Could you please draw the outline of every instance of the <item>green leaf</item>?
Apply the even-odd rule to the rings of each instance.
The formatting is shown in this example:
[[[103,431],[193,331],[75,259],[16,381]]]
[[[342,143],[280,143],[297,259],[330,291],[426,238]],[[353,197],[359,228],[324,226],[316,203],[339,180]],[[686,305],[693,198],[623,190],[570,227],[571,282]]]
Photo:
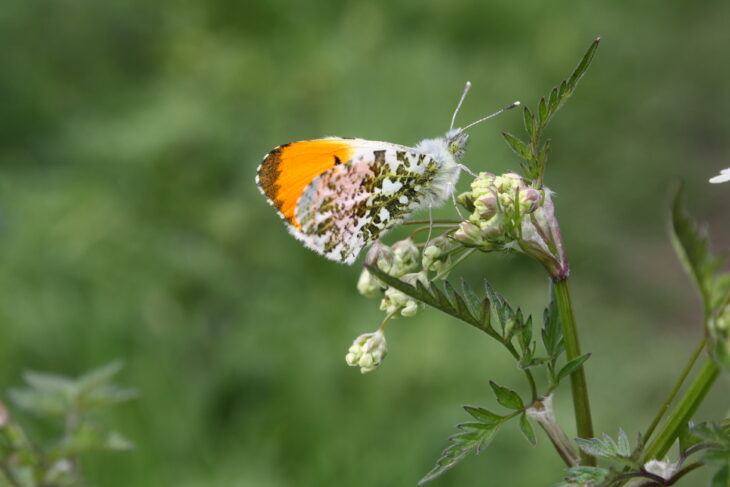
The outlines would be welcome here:
[[[580,466],[567,469],[568,474],[566,478],[566,483],[557,484],[563,486],[567,486],[572,484],[579,485],[597,485],[606,480],[610,473],[608,469],[597,467]]]
[[[533,447],[537,444],[536,436],[534,430],[527,417],[526,414],[523,413],[520,418],[520,428],[523,435],[527,440]]]
[[[627,457],[631,456],[632,452],[631,451],[630,443],[626,434],[622,429],[619,429],[619,432],[617,440],[617,450],[618,454],[622,456]]]
[[[502,132],[502,135],[512,150],[521,158],[525,160],[531,160],[533,156],[532,152],[527,144],[518,138],[511,134],[507,132]]]
[[[477,454],[484,450],[490,443],[498,429],[499,424],[487,425],[480,423],[465,423],[457,426],[462,432],[454,435],[449,438],[451,444],[442,452],[433,469],[418,482],[419,486],[424,484],[438,477],[461,461],[469,455],[473,453]]]
[[[527,106],[524,106],[523,111],[523,117],[525,129],[531,140],[535,138],[537,131],[537,127],[535,118]]]
[[[565,364],[557,374],[557,381],[559,382],[568,376],[582,365],[591,355],[590,353],[586,353],[586,354],[579,356]]]
[[[614,441],[611,437],[604,433],[601,438],[594,438],[588,439],[576,438],[575,441],[579,448],[586,453],[592,456],[606,458],[628,466],[635,466],[635,462],[632,456],[631,448],[627,437],[624,431],[620,429],[618,437],[618,442]]]
[[[586,72],[596,52],[600,41],[600,37],[595,39],[568,80],[568,86],[571,92],[574,90],[578,82]]]
[[[480,311],[478,314],[467,304],[467,300],[457,293],[448,281],[444,282],[444,292],[434,282],[428,287],[418,280],[415,287],[388,274],[373,266],[366,265],[367,270],[381,281],[386,284],[425,304],[440,310],[445,313],[455,317],[485,332],[496,339],[500,339],[497,333],[493,329],[490,323],[491,317],[489,313]],[[484,309],[484,301],[481,308]]]
[[[722,267],[725,258],[716,256],[711,253],[707,231],[699,226],[693,221],[684,208],[684,202],[683,187],[679,186],[674,196],[671,215],[673,244],[680,260],[698,287],[703,302],[706,315],[711,313],[715,299],[719,298],[714,293],[716,274]]]
[[[492,381],[490,381],[490,385],[496,397],[499,404],[507,408],[517,410],[524,409],[524,404],[518,394],[510,389],[499,385]]]
[[[464,409],[473,417],[477,420],[485,424],[498,424],[506,420],[508,418],[506,416],[502,416],[480,407],[468,406],[464,406]]]
[[[539,108],[538,112],[539,116],[539,123],[542,128],[547,124],[549,115],[548,109],[546,101],[544,97],[542,97],[539,102]]]
[[[557,358],[562,352],[564,348],[561,323],[553,288],[551,284],[550,293],[550,302],[547,308],[545,308],[543,315],[543,321],[542,338],[543,344],[548,355],[552,358]]]

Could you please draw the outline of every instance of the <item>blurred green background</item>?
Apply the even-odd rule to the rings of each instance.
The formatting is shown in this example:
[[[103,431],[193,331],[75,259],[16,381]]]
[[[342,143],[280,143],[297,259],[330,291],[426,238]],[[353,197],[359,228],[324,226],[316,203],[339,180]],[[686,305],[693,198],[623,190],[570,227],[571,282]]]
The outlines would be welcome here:
[[[730,186],[707,184],[707,179],[730,164],[730,28],[730,2],[572,2],[431,0],[387,2],[187,1],[4,0],[0,16],[0,391],[18,385],[24,368],[76,374],[119,357],[127,362],[119,381],[139,389],[142,397],[111,412],[109,421],[138,445],[134,452],[86,456],[83,466],[97,485],[258,486],[411,486],[432,467],[455,423],[466,420],[461,403],[494,406],[486,379],[522,389],[525,383],[508,356],[481,334],[432,310],[394,323],[388,334],[390,356],[379,370],[365,377],[344,364],[344,353],[355,335],[374,330],[382,317],[375,302],[356,295],[357,266],[345,267],[322,259],[292,239],[256,189],[253,176],[262,156],[277,144],[328,135],[352,136],[409,144],[444,133],[465,80],[474,85],[458,119],[463,124],[519,98],[530,106],[570,72],[595,36],[604,37],[594,63],[572,99],[551,125],[552,154],[546,182],[553,189],[573,272],[572,284],[584,349],[595,353],[587,366],[597,431],[615,434],[620,424],[632,435],[645,427],[700,336],[699,306],[667,240],[667,190],[677,176],[686,180],[691,211],[710,224],[716,249],[729,248]],[[460,465],[431,485],[549,486],[561,478],[561,464],[543,435],[532,450],[511,426],[503,430],[487,452]],[[539,266],[519,256],[482,255],[460,269],[472,281],[487,276],[499,290],[532,313],[542,313],[548,285]],[[518,166],[498,131],[521,132],[521,116],[515,111],[475,128],[464,163],[475,170],[506,171]],[[701,413],[710,418],[726,413],[727,377],[719,382]],[[573,432],[568,388],[556,397],[559,419]],[[698,475],[688,477],[683,485],[697,485]]]

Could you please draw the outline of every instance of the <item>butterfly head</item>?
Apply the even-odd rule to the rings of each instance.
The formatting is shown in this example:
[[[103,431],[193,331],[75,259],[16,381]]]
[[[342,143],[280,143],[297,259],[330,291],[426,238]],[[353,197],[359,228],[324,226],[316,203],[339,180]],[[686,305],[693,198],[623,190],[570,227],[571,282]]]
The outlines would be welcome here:
[[[448,152],[453,155],[456,160],[460,159],[464,154],[469,137],[462,129],[458,128],[457,129],[453,129],[446,133],[445,138]]]

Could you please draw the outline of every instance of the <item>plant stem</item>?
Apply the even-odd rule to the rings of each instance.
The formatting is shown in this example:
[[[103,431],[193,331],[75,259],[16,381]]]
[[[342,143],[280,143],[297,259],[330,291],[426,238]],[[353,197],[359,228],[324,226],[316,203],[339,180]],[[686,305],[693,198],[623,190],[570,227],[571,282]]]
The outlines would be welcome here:
[[[679,435],[680,431],[688,422],[704,399],[719,374],[719,369],[712,359],[708,358],[670,416],[654,442],[648,447],[644,456],[644,461],[664,457]]]
[[[565,341],[567,360],[573,360],[581,355],[579,339],[568,286],[568,278],[553,281],[556,300]],[[581,364],[570,376],[576,422],[577,436],[584,439],[594,438],[588,392],[584,369]],[[595,458],[582,451],[581,452],[582,465],[596,466]]]
[[[660,408],[647,430],[643,436],[643,441],[647,442],[681,388],[682,385],[686,379],[706,344],[706,339],[704,337],[693,353],[670,393]]]

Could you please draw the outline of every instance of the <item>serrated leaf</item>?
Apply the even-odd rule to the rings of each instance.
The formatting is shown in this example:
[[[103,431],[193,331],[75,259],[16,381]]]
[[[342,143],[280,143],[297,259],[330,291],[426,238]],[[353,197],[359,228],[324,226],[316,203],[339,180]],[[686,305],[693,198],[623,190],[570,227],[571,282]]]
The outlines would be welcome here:
[[[433,469],[418,482],[419,486],[424,484],[438,477],[461,461],[469,455],[473,453],[477,454],[484,450],[490,443],[498,429],[499,424],[492,425],[488,427],[480,423],[467,423],[457,426],[461,430],[467,429],[469,431],[462,433],[458,433],[449,439],[451,443],[442,453]]]
[[[532,159],[532,152],[526,143],[521,140],[513,135],[507,132],[502,132],[502,135],[512,150],[521,158],[528,161]]]
[[[673,199],[671,219],[672,223],[672,239],[676,251],[681,262],[694,281],[701,295],[706,315],[709,315],[713,307],[714,301],[715,274],[722,268],[724,258],[713,255],[710,249],[709,239],[706,229],[699,226],[693,221],[684,208],[684,202],[683,187],[679,186]]]
[[[568,474],[565,480],[573,484],[582,485],[594,485],[598,484],[607,478],[610,473],[611,472],[607,469],[599,467],[580,466],[567,469]]]
[[[617,440],[617,453],[622,456],[627,457],[631,456],[631,449],[629,440],[625,432],[620,428]]]
[[[509,409],[520,410],[524,408],[524,403],[518,394],[512,390],[499,385],[493,381],[490,381],[490,385],[494,393],[499,404]]]
[[[539,102],[538,112],[539,116],[539,123],[541,127],[544,127],[547,123],[549,115],[546,100],[543,96]]]
[[[543,321],[542,340],[546,351],[551,358],[557,358],[562,351],[560,344],[562,340],[562,329],[553,287],[551,284],[550,293],[550,301],[548,307],[545,308],[543,315]]]
[[[548,105],[550,113],[554,113],[557,109],[558,105],[558,89],[559,88],[555,87],[550,92]]]
[[[523,111],[523,119],[526,131],[532,140],[534,139],[537,131],[536,121],[534,116],[531,112],[527,106],[524,106]]]
[[[568,85],[571,91],[573,91],[578,82],[586,72],[596,52],[600,41],[600,37],[595,39],[568,80]]]
[[[489,319],[485,318],[481,320],[473,315],[463,298],[456,292],[447,280],[444,284],[446,291],[441,291],[436,284],[432,284],[427,288],[421,281],[417,281],[415,287],[388,274],[373,266],[365,265],[369,272],[382,282],[421,302],[459,319],[484,331],[491,336],[498,338],[497,333],[492,329]]]
[[[560,370],[557,375],[557,381],[559,382],[568,376],[582,365],[591,355],[590,353],[586,353],[566,363]]]
[[[523,413],[520,418],[520,428],[523,435],[532,446],[536,446],[537,443],[535,434],[534,429],[530,423],[528,417]]]
[[[482,423],[491,425],[500,423],[504,421],[507,417],[499,415],[490,411],[480,407],[468,406],[464,406],[464,409],[473,417]]]
[[[476,294],[468,283],[462,278],[461,280],[462,290],[462,294],[472,316],[477,318],[480,322],[485,318],[482,314],[482,301]]]
[[[592,456],[599,457],[607,457],[613,455],[614,451],[606,446],[602,441],[596,438],[586,439],[579,438],[575,438],[575,441],[579,448],[586,453]]]

